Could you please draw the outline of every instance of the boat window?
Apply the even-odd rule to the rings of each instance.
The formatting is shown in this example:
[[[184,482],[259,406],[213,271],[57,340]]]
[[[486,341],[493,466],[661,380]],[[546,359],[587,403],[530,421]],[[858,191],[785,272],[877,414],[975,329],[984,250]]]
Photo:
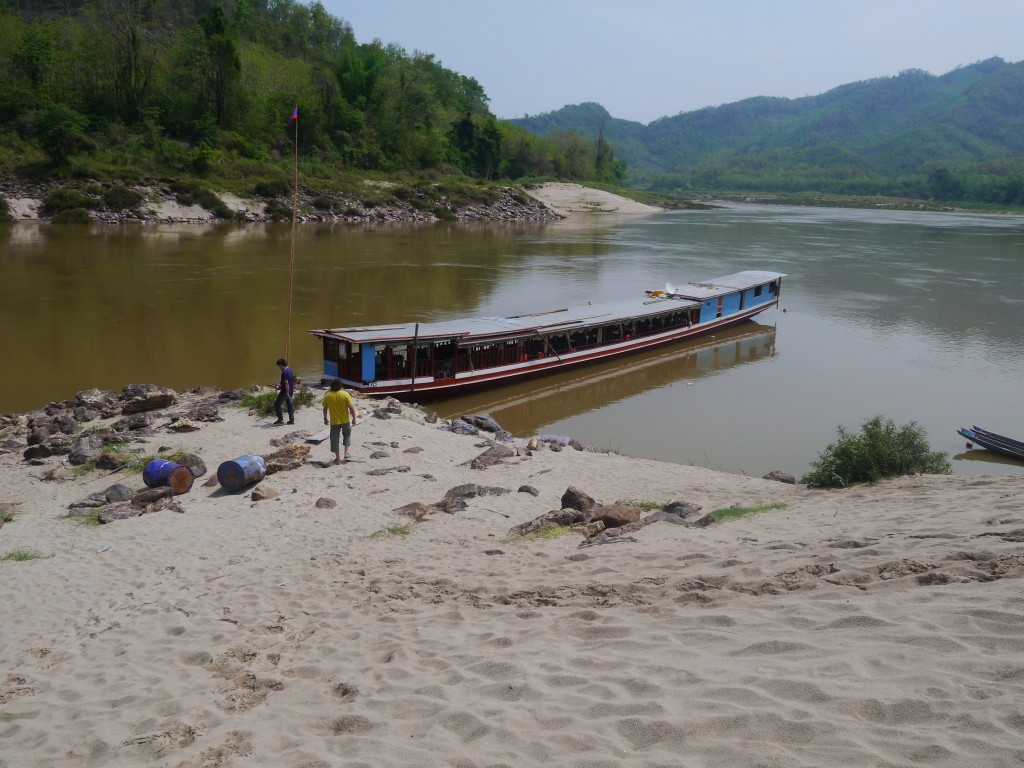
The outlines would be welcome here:
[[[556,354],[560,354],[565,353],[568,349],[568,340],[566,334],[554,334],[547,339],[551,350]]]
[[[415,348],[415,352],[414,375],[418,377],[431,376],[433,370],[432,349],[432,345],[428,343],[419,343]]]
[[[757,297],[761,296],[763,291],[763,285],[759,285],[754,288],[754,296]]]

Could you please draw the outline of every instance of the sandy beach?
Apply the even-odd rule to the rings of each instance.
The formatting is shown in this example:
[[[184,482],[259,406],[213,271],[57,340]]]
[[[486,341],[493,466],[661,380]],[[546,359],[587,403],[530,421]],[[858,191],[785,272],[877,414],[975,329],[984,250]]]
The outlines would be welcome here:
[[[129,433],[130,446],[148,456],[163,448],[193,451],[209,468],[170,508],[104,524],[77,523],[68,506],[115,484],[144,490],[139,472],[75,469],[65,455],[27,461],[25,416],[5,429],[0,466],[0,500],[11,519],[0,528],[0,554],[33,550],[40,559],[1,561],[3,620],[0,647],[0,767],[85,766],[809,766],[1018,766],[1024,758],[1024,476],[914,477],[840,491],[819,491],[767,480],[544,443],[477,470],[470,463],[494,444],[492,434],[459,435],[415,407],[359,398],[351,464],[333,465],[327,443],[308,444],[303,437],[323,429],[319,407],[298,410],[296,427],[280,426],[227,402],[195,432],[171,432],[207,393],[196,393],[149,412],[152,425]],[[522,540],[509,539],[509,529],[559,507],[569,486],[603,503],[685,501],[707,512],[733,506],[778,505],[769,511],[704,527],[656,522],[608,544],[587,546],[581,534]],[[211,482],[220,463],[248,454],[270,454],[285,443],[311,448],[298,467],[269,475],[256,487],[277,492],[254,502],[252,486],[232,493]],[[420,510],[415,519],[395,509],[437,504],[465,483],[478,487],[461,508]],[[80,425],[95,430],[123,418],[119,413]]]
[[[610,214],[629,215],[639,215],[655,213],[662,209],[641,203],[622,196],[573,183],[559,182],[547,182],[526,189],[528,194],[538,200],[563,217],[570,218],[574,215],[587,214],[600,214],[606,217]]]

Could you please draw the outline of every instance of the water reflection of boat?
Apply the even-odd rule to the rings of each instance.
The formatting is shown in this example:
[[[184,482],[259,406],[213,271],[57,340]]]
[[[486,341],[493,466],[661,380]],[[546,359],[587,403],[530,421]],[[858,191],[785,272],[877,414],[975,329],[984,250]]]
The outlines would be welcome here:
[[[1013,459],[988,450],[984,450],[968,449],[968,450],[952,455],[953,460],[960,461],[960,460],[993,464],[1011,467],[1021,467],[1021,460]]]
[[[648,291],[646,297],[504,317],[483,317],[441,322],[318,329],[309,332],[322,339],[325,377],[339,377],[345,386],[360,392],[415,398],[443,396],[554,373],[585,364],[590,365],[687,339],[719,332],[778,305],[783,274],[764,271],[744,271],[699,282]]]
[[[641,353],[631,357],[628,363],[622,361],[602,363],[572,372],[557,373],[540,381],[504,387],[431,404],[442,416],[450,417],[472,412],[488,412],[503,426],[520,435],[532,434],[542,426],[555,423],[655,389],[712,376],[731,368],[769,358],[775,353],[776,328],[751,321],[708,337],[665,349]]]

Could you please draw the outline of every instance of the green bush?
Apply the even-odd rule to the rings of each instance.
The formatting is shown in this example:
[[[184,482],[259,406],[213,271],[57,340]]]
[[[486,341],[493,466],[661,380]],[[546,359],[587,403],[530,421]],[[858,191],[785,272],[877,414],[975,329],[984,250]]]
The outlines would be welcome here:
[[[264,212],[272,221],[282,221],[291,220],[293,213],[291,208],[285,206],[276,200],[272,200],[264,205]]]
[[[13,221],[13,217],[11,213],[10,206],[6,198],[0,196],[0,223]]]
[[[247,394],[242,397],[241,405],[245,408],[256,411],[259,416],[268,416],[275,413],[274,406],[278,393],[277,389],[256,394]],[[300,386],[295,395],[293,401],[294,408],[313,407],[318,403],[313,390],[306,386]]]
[[[73,188],[60,188],[49,192],[44,199],[43,206],[46,211],[55,213],[60,211],[80,208],[85,209],[95,207],[96,203],[95,198]]]
[[[117,210],[134,209],[141,203],[143,198],[141,194],[124,186],[118,185],[103,190],[102,195],[104,203],[109,210]]]
[[[84,208],[71,208],[58,211],[54,216],[52,220],[52,224],[65,225],[80,225],[92,223],[92,219],[88,211]]]
[[[923,428],[913,421],[898,429],[892,420],[876,416],[863,424],[859,434],[850,433],[841,425],[837,430],[839,440],[828,445],[812,465],[812,471],[805,476],[804,481],[810,487],[845,487],[857,482],[874,482],[886,478],[915,474],[951,474],[951,466],[944,452],[931,452]]]
[[[272,198],[290,196],[292,191],[290,182],[281,178],[276,179],[258,181],[254,186],[254,193],[262,197]]]

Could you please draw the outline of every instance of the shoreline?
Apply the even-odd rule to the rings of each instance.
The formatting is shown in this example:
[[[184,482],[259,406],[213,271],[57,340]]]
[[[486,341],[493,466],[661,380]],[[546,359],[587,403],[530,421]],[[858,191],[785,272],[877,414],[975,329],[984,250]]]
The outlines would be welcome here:
[[[69,443],[129,418],[120,433],[127,447],[154,455],[161,447],[195,453],[207,468],[172,506],[98,526],[69,515],[69,506],[118,484],[136,492],[142,476],[125,470],[77,469],[65,454],[27,464],[28,418],[5,428],[21,450],[0,454],[0,557],[14,550],[39,552],[41,559],[0,561],[6,622],[0,653],[0,751],[11,764],[39,766],[328,764],[418,766],[449,762],[543,766],[581,763],[678,764],[682,751],[701,764],[1008,766],[1021,760],[1020,656],[1024,635],[1023,476],[917,476],[834,492],[546,443],[479,460],[498,444],[488,432],[461,435],[414,406],[357,396],[352,463],[334,467],[327,444],[310,445],[296,433],[322,430],[319,405],[296,410],[296,427],[276,427],[236,405],[241,393],[206,389],[175,392],[156,387],[109,393],[93,390],[32,413],[52,419]],[[686,502],[703,510],[782,505],[734,520],[702,526],[655,522],[603,546],[586,546],[582,534],[523,540],[509,538],[509,529],[559,508],[570,486],[605,504]],[[276,490],[257,502],[252,486],[230,494],[211,481],[221,461],[284,450],[291,444],[311,451],[258,483]]]
[[[297,218],[299,222],[340,222],[359,223],[382,222],[437,222],[446,219],[461,221],[552,221],[569,218],[581,214],[645,214],[658,212],[663,209],[636,202],[625,197],[575,184],[549,182],[524,188],[522,194],[511,187],[501,188],[494,203],[474,202],[457,205],[451,203],[432,209],[409,202],[394,201],[382,206],[343,195],[313,197],[301,192],[299,198],[301,211]],[[285,211],[290,222],[291,200],[284,206],[280,200],[258,200],[224,192],[215,193],[218,204],[223,205],[233,218],[225,218],[197,203],[182,203],[170,188],[163,186],[139,186],[127,188],[141,196],[142,202],[133,210],[93,210],[86,212],[90,223],[120,224],[132,222],[143,223],[257,223],[283,220],[281,210]],[[14,223],[52,221],[55,215],[45,210],[44,199],[54,189],[79,187],[70,185],[25,186],[0,185],[0,196],[7,200]]]

